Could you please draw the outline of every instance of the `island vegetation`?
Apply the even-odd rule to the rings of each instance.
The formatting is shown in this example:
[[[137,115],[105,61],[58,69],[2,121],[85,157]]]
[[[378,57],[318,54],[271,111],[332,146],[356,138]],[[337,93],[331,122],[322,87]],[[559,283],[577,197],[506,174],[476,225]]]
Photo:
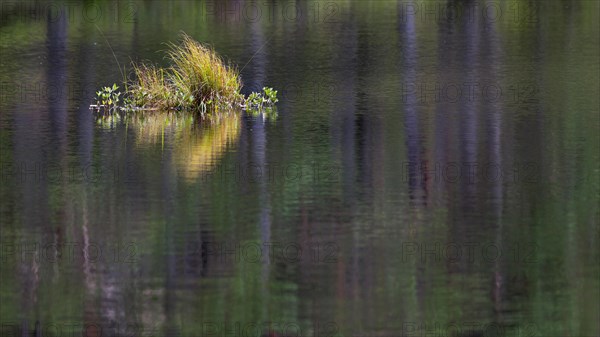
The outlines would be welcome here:
[[[275,115],[275,104],[278,100],[276,90],[265,86],[261,92],[254,92],[246,97],[241,93],[242,83],[240,75],[235,66],[228,64],[211,48],[200,43],[183,32],[181,44],[169,43],[166,55],[171,65],[166,68],[147,63],[133,63],[131,77],[124,76],[124,92],[119,91],[120,87],[116,84],[104,87],[96,93],[97,97],[96,104],[89,105],[91,109],[105,116],[120,112],[158,111],[163,112],[182,111],[198,113],[203,117],[216,117],[242,110],[255,114]]]

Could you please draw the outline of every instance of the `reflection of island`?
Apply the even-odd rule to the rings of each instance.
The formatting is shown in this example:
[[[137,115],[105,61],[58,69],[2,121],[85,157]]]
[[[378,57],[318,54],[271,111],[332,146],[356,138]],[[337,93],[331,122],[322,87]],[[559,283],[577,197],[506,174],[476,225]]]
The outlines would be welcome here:
[[[183,114],[149,114],[141,118],[134,118],[128,125],[135,130],[137,141],[142,144],[160,144],[164,147],[166,142],[174,142],[174,160],[181,175],[187,179],[196,179],[213,168],[219,158],[223,156],[229,146],[239,138],[241,125],[239,115],[232,113],[212,123],[203,122],[200,126],[193,115]]]
[[[240,134],[240,118],[236,115],[230,115],[219,122],[219,123],[195,132],[195,129],[191,130],[190,134],[181,138],[181,142],[176,149],[175,156],[179,168],[182,175],[188,179],[194,179],[199,177],[199,175],[212,169],[215,165],[217,160],[223,156],[228,147],[238,139]]]

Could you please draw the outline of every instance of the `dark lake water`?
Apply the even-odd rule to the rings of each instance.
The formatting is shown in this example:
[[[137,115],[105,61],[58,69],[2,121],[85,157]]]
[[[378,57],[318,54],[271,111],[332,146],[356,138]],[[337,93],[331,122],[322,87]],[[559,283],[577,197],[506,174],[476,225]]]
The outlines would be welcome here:
[[[600,332],[600,241],[599,1],[276,1],[215,2],[173,1],[2,2],[0,13],[0,131],[1,189],[0,309],[2,336],[449,336],[598,336]],[[181,31],[210,46],[241,70],[245,93],[268,86],[280,91],[277,117],[239,115],[211,124],[186,115],[150,115],[146,118],[100,122],[88,108],[98,87],[122,81],[119,65],[129,71],[131,61],[148,60],[166,66],[164,42],[177,41]]]

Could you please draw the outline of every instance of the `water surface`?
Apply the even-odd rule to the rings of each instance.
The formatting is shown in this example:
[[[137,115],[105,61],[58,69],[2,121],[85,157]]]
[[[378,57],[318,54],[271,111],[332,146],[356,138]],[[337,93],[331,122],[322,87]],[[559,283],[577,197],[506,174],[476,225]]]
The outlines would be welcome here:
[[[0,314],[4,333],[42,331],[44,336],[66,336],[74,330],[89,335],[255,336],[272,332],[280,336],[466,336],[474,332],[487,336],[596,336],[600,334],[599,225],[599,1],[448,2],[444,1],[309,1],[250,2],[120,1],[3,3],[0,30],[2,99],[0,103],[1,217]],[[99,86],[121,81],[120,66],[144,59],[164,65],[164,42],[178,40],[180,30],[212,46],[241,70],[245,93],[270,85],[280,91],[277,119],[239,115],[211,125],[188,116],[150,117],[135,121],[99,124],[88,108]]]

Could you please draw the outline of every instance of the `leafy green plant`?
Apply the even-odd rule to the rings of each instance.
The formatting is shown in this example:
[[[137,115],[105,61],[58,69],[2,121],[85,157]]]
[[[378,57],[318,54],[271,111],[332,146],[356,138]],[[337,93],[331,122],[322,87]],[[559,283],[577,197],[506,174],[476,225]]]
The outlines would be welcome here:
[[[111,87],[103,87],[100,91],[96,92],[97,98],[97,108],[99,109],[103,108],[110,111],[114,111],[118,106],[120,100],[121,92],[118,92],[119,87],[115,84]]]
[[[272,88],[267,87],[263,87],[262,93],[253,92],[246,98],[245,107],[247,111],[253,114],[258,114],[262,113],[274,115],[272,114],[276,112],[275,107],[275,103],[278,102],[277,95],[277,91]]]
[[[277,91],[273,89],[268,87],[264,87],[262,93],[253,92],[248,96],[246,100],[246,104],[247,108],[260,110],[266,107],[272,107],[278,100],[276,96],[277,95]]]
[[[266,97],[269,104],[273,104],[278,102],[277,95],[277,91],[272,88],[268,87],[264,87],[263,90],[265,98]]]

